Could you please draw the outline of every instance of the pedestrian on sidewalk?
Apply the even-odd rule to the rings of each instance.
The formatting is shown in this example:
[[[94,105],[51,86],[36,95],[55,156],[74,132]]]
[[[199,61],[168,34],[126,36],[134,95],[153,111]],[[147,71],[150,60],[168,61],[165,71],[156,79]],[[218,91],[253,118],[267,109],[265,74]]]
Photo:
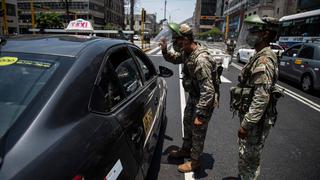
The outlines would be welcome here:
[[[200,168],[200,155],[202,154],[207,130],[209,121],[210,121],[214,108],[217,103],[217,94],[218,90],[215,86],[215,77],[214,73],[215,64],[214,60],[210,55],[206,46],[198,42],[194,41],[194,37],[191,28],[186,24],[179,25],[174,23],[169,23],[169,28],[172,34],[173,47],[176,52],[168,52],[167,47],[167,42],[165,38],[161,39],[159,44],[161,48],[163,56],[165,60],[174,64],[183,64],[183,86],[185,91],[189,93],[189,97],[184,112],[183,122],[184,126],[184,134],[182,147],[177,150],[173,150],[169,155],[170,158],[190,158],[192,159],[178,166],[178,170],[181,172],[190,172]]]

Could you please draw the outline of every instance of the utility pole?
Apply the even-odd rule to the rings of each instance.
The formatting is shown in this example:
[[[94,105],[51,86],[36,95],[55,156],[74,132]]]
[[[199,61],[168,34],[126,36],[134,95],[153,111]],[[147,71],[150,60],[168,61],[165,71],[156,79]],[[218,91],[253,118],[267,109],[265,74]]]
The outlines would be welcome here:
[[[166,10],[167,0],[165,0],[164,11],[164,19],[166,19]]]
[[[34,5],[33,0],[30,0],[31,14],[32,24],[33,34],[35,34],[35,30],[34,32],[35,26],[35,16]]]
[[[228,38],[229,26],[229,15],[226,16],[226,21],[225,34],[225,40],[226,42]]]
[[[69,17],[69,5],[68,1],[70,0],[65,0],[66,2],[65,1],[66,5],[66,12],[67,18],[67,22],[68,24],[70,20]]]
[[[3,35],[8,35],[8,26],[7,17],[6,2],[5,0],[2,0],[2,10],[1,10],[3,21]]]
[[[130,30],[133,31],[134,31],[134,0],[130,0]],[[133,42],[133,33],[130,38],[131,42]]]

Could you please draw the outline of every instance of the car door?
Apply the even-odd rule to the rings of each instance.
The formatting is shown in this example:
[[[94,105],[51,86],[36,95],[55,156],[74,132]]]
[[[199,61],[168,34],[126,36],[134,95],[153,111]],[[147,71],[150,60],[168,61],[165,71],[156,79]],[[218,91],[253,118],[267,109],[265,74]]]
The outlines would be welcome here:
[[[145,131],[149,126],[154,116],[155,111],[154,111],[150,97],[153,98],[152,93],[146,84],[143,77],[142,77],[137,63],[131,54],[127,46],[122,46],[116,50],[109,56],[108,60],[111,64],[121,84],[123,91],[125,95],[125,100],[122,107],[120,111],[114,112],[117,118],[127,135],[127,140],[130,147],[134,155],[140,166],[141,166],[144,158],[143,148],[146,140],[147,134]]]
[[[291,80],[294,80],[292,72],[293,74],[294,59],[297,55],[297,52],[298,54],[300,47],[301,49],[301,44],[297,45],[294,45],[290,48],[285,51],[282,55],[280,59],[279,68],[279,72],[280,76],[287,78]]]
[[[99,156],[91,157],[93,162],[89,164],[85,174],[85,179],[98,179],[102,177],[106,179],[121,179],[126,180],[135,179],[136,175],[140,173],[142,175],[140,168],[140,163],[137,161],[136,156],[140,146],[136,145],[136,149],[133,149],[128,141],[128,136],[132,137],[135,132],[143,127],[140,122],[135,120],[133,114],[135,113],[126,111],[126,107],[128,103],[127,99],[118,75],[114,70],[110,62],[110,58],[116,58],[115,60],[120,63],[126,60],[124,56],[118,56],[119,52],[124,52],[123,47],[114,47],[107,52],[105,59],[100,68],[92,93],[89,106],[90,111],[93,113],[95,119],[102,119],[106,122],[100,127],[95,128],[101,132],[101,129],[106,130],[102,133],[107,134],[94,137],[105,144],[103,149],[99,150]],[[93,164],[98,164],[98,166],[93,166]]]
[[[144,95],[146,102],[145,102],[148,107],[147,111],[144,113],[148,116],[143,117],[144,133],[146,137],[144,144],[144,148],[143,159],[145,160],[142,165],[144,174],[147,174],[147,170],[151,161],[153,153],[155,149],[159,135],[159,133],[161,122],[161,114],[163,106],[162,105],[163,99],[164,97],[160,95],[165,93],[160,91],[161,84],[159,84],[156,71],[154,66],[150,60],[141,50],[134,46],[130,46],[130,49],[137,62],[139,68],[143,78],[143,82],[145,87]]]
[[[315,52],[313,46],[305,45],[304,45],[297,56],[294,61],[293,71],[293,75],[296,81],[299,82],[300,82],[301,78],[304,73],[308,71],[308,70],[312,64]]]

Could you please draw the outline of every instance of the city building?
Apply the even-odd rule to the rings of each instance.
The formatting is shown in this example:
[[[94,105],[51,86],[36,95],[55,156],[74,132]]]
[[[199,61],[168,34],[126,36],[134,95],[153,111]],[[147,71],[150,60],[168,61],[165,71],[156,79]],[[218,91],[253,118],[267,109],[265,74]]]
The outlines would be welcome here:
[[[47,1],[39,0],[33,0],[34,10],[36,15],[40,13],[56,13],[60,14],[66,28],[69,21],[80,18],[90,21],[95,29],[104,29],[106,24],[110,24],[116,28],[122,29],[124,26],[124,0],[59,0],[61,1],[53,0],[45,0]],[[31,7],[30,0],[18,0],[19,16],[19,25],[21,33],[28,33],[28,29],[32,27],[31,18]]]
[[[156,21],[156,14],[146,14],[146,16],[144,26],[144,31],[149,33],[150,34],[154,35],[155,34],[159,31],[159,26]],[[139,14],[135,14],[134,17],[134,30],[136,33],[140,33],[141,31],[141,15]],[[130,15],[126,15],[125,22],[126,30],[130,30]]]
[[[196,1],[195,14],[195,27],[197,27],[196,32],[203,32],[211,30],[214,26],[215,28],[216,12],[216,6],[217,0],[198,0]]]
[[[7,34],[14,34],[18,33],[18,15],[17,0],[2,0],[2,3],[0,3],[0,8],[1,12],[0,23],[1,30],[0,31],[0,35],[4,35],[5,34],[4,31],[7,31]],[[5,23],[4,19],[6,19],[7,23],[7,27],[8,28],[4,29]],[[5,2],[6,6],[5,8],[2,6]],[[4,14],[4,9],[5,9],[6,10],[6,14]]]

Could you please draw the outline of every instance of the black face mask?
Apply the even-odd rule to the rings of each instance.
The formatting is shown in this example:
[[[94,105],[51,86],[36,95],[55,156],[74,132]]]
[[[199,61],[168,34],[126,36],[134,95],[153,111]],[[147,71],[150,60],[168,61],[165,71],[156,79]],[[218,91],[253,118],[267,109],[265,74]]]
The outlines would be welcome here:
[[[183,51],[182,50],[182,46],[180,42],[179,44],[177,40],[173,40],[173,47],[174,51],[179,52]]]

